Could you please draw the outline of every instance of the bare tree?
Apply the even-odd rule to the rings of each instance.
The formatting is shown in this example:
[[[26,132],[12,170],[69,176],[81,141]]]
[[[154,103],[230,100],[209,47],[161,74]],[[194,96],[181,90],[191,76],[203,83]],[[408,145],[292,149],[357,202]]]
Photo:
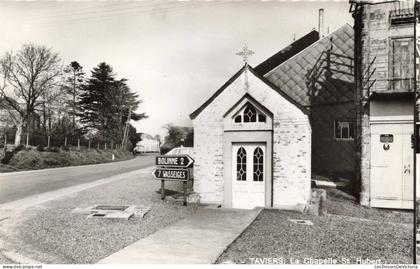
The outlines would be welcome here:
[[[0,60],[0,96],[15,113],[10,113],[14,115],[13,120],[16,126],[15,147],[21,144],[21,135],[31,114],[35,111],[35,108],[44,102],[45,96],[57,86],[59,82],[58,78],[62,75],[61,58],[48,47],[31,44],[24,44],[21,49],[15,53],[11,52],[6,53]]]
[[[65,90],[61,87],[51,87],[48,91],[44,91],[43,93],[37,102],[37,106],[34,110],[40,115],[41,119],[40,123],[41,123],[43,130],[45,135],[51,134],[51,131],[53,123],[53,115],[59,116],[62,114],[68,114],[68,112],[65,105],[67,101],[65,97]]]

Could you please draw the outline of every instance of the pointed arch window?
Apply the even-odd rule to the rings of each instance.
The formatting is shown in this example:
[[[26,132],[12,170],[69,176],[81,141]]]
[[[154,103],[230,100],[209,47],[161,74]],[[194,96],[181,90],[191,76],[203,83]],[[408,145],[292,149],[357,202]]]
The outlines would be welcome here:
[[[255,122],[265,123],[266,121],[266,115],[265,115],[256,109],[255,107],[248,103],[242,111],[234,117],[234,122],[237,123],[257,123]]]
[[[264,167],[264,155],[263,151],[260,147],[256,147],[253,154],[253,181],[263,181]]]
[[[247,155],[246,150],[242,147],[240,147],[237,152],[237,169],[236,167],[237,175],[237,181],[246,181],[247,163]]]

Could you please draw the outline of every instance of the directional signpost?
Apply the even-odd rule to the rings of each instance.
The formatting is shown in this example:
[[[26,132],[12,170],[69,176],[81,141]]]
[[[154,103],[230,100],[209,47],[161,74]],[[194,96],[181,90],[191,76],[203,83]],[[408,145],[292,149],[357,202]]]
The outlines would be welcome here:
[[[156,159],[156,165],[159,166],[169,167],[182,168],[188,168],[193,166],[194,161],[190,156],[186,155],[166,155],[162,156],[157,156]]]
[[[187,181],[191,180],[189,168],[193,167],[194,161],[190,156],[186,155],[163,155],[156,157],[156,164],[157,168],[151,173],[156,179],[161,180],[161,198],[163,201],[165,197],[164,184],[165,180],[178,181],[183,181],[183,186],[184,198],[183,205],[186,206],[187,204]]]
[[[190,177],[189,176],[189,170],[187,169],[180,169],[162,168],[157,168],[152,172],[154,177],[157,179],[166,180],[173,180],[188,181]]]

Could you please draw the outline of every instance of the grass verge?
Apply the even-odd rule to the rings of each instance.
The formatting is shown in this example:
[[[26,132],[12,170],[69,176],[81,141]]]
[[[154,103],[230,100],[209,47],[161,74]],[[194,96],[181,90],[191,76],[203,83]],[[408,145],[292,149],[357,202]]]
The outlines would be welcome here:
[[[39,151],[35,149],[24,149],[15,153],[8,163],[9,164],[0,164],[0,172],[8,172],[41,169],[59,167],[73,166],[82,165],[112,162],[112,155],[114,155],[114,161],[128,160],[134,157],[128,150],[99,150],[95,149],[87,150],[80,150],[70,149],[66,150],[62,149],[57,149],[53,151]]]

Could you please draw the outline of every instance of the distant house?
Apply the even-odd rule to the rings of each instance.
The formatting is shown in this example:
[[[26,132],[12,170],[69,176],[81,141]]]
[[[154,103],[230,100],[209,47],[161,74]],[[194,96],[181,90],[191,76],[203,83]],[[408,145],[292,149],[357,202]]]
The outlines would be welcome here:
[[[141,141],[137,142],[135,147],[134,150],[135,152],[139,153],[143,153],[160,152],[160,141],[148,134],[144,133],[141,136]]]

